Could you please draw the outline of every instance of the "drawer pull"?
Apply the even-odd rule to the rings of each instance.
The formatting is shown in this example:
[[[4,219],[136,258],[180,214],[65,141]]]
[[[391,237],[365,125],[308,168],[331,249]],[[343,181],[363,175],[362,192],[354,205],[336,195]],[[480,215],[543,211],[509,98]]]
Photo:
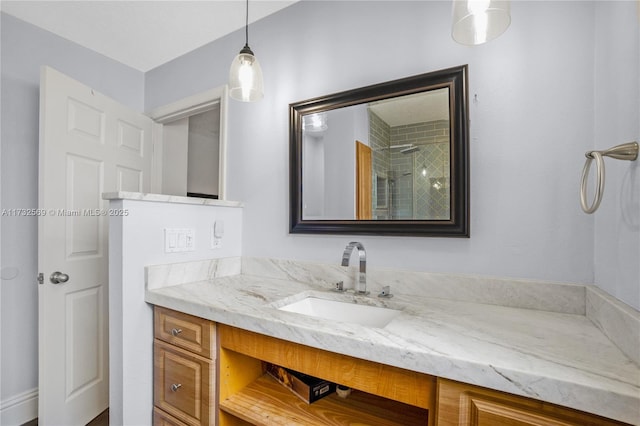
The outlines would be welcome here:
[[[170,387],[173,392],[177,392],[178,390],[182,385],[180,384],[172,384],[171,387]]]
[[[178,336],[182,331],[182,329],[173,328],[171,331],[171,334],[174,336]]]

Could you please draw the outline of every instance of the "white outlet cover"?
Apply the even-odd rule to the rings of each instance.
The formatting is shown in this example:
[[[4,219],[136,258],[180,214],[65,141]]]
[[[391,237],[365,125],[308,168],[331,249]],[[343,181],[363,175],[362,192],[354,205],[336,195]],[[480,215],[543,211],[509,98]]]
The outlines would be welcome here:
[[[214,224],[211,225],[210,232],[210,245],[211,249],[218,249],[222,247],[222,242],[221,238],[217,238],[215,235],[215,222],[214,220]]]

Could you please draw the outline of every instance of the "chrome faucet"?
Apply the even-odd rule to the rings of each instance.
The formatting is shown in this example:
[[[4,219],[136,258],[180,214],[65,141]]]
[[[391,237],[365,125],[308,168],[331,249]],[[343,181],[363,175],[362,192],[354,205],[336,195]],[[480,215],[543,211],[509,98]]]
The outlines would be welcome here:
[[[364,247],[362,243],[358,242],[350,242],[346,247],[343,253],[342,260],[342,266],[349,266],[350,257],[354,249],[357,249],[359,256],[359,276],[358,283],[356,289],[355,288],[356,293],[365,295],[369,293],[366,287],[366,252]]]

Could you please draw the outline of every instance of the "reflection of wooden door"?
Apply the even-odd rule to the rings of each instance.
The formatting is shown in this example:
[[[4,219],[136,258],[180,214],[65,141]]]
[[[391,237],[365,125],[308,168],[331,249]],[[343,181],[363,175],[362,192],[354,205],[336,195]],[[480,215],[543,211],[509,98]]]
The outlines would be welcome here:
[[[370,147],[356,140],[356,219],[361,220],[368,220],[372,219],[372,151]]]

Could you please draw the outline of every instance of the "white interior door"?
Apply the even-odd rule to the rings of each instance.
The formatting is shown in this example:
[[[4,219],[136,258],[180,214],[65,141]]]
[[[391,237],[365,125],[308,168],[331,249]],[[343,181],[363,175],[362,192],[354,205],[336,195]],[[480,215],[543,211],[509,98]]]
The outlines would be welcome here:
[[[102,193],[118,191],[148,192],[151,173],[151,119],[121,105],[111,99],[48,67],[43,67],[41,73],[40,104],[40,132],[38,266],[44,278],[39,287],[39,425],[84,425],[108,407],[108,251],[107,244],[109,215],[121,213],[108,211],[108,203],[102,200]]]

